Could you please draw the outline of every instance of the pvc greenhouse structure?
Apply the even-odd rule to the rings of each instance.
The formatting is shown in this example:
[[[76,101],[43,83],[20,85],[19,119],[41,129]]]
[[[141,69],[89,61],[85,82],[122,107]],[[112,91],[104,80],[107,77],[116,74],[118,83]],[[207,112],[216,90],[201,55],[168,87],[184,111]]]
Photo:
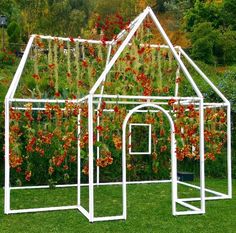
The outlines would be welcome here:
[[[230,103],[180,46],[173,46],[151,8],[149,6],[111,41],[31,35],[23,56],[5,99],[5,214],[74,209],[79,210],[90,222],[127,219],[127,184],[170,183],[172,190],[172,215],[205,214],[205,201],[232,198],[231,159],[231,134]],[[11,192],[16,190],[31,189],[39,190],[48,188],[50,184],[32,186],[20,184],[19,177],[15,183],[10,175],[22,177],[22,170],[27,182],[35,176],[31,171],[33,160],[37,155],[36,170],[40,173],[40,161],[49,156],[47,168],[51,178],[61,164],[66,172],[72,161],[76,160],[77,180],[76,184],[56,184],[55,187],[77,187],[77,204],[66,206],[27,208],[22,209],[11,208]],[[95,188],[107,185],[121,187],[122,205],[121,214],[112,216],[95,216]],[[223,193],[205,187],[205,163],[207,159],[215,160],[214,150],[221,155],[224,142],[227,182],[227,191]],[[160,151],[167,153],[166,162],[170,172],[165,179],[149,178],[126,179],[128,173],[137,167],[134,162],[136,158],[152,159],[151,172],[158,173],[160,164],[158,160]],[[178,180],[178,164],[186,157],[196,163],[199,185]],[[117,169],[120,176],[104,182],[102,168],[116,162],[111,156],[117,147],[121,150],[117,154]],[[60,126],[70,128],[70,124],[63,123],[58,116],[64,116],[64,120],[72,119],[77,131],[63,135]],[[64,143],[60,153],[65,155],[58,157],[53,151],[60,147],[59,142],[46,156],[46,151],[56,140],[53,135]],[[195,196],[191,197],[182,196],[179,186],[189,187],[196,190]],[[29,86],[25,87],[28,66],[34,68],[33,81],[29,81]],[[162,140],[155,136],[155,127],[160,127],[160,135],[167,133],[166,142],[158,147]],[[87,207],[81,202],[81,192],[84,187],[88,188]],[[100,145],[108,139],[108,133],[118,120],[117,130],[112,128],[112,141],[104,146]],[[76,159],[69,154],[71,144],[75,145]],[[135,145],[136,132],[141,133],[141,140]],[[54,116],[57,127],[49,126],[47,120],[53,122]],[[152,34],[150,25],[154,26],[159,36]],[[204,82],[207,87],[202,92],[199,85]],[[27,123],[23,126],[19,126],[22,117]],[[148,165],[140,166],[141,171],[148,169]],[[160,40],[160,44],[150,43],[154,39]],[[138,36],[144,36],[147,40],[139,40]],[[19,127],[24,130],[24,134],[19,134]],[[74,95],[69,95],[74,89],[78,85]],[[36,134],[33,125],[40,129]],[[208,125],[215,120],[214,127]],[[83,80],[86,74],[89,82]],[[51,84],[45,84],[43,77]],[[88,58],[92,54],[97,59]],[[94,68],[94,63],[102,64]],[[46,148],[40,147],[44,141]],[[45,133],[50,129],[54,133]],[[148,27],[144,32],[143,25]],[[66,156],[70,156],[70,164]],[[222,141],[214,140],[221,137]],[[46,65],[39,65],[46,61]],[[65,69],[60,64],[68,67]],[[24,141],[24,147],[20,141]],[[21,155],[17,154],[21,150]]]

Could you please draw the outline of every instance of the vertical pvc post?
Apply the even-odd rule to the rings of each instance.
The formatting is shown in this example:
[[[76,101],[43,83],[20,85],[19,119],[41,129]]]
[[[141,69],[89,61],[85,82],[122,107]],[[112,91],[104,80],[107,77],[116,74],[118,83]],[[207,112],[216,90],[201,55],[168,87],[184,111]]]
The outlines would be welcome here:
[[[177,165],[176,148],[176,141],[175,137],[174,126],[173,122],[170,121],[171,127],[171,162],[172,170],[171,168],[172,182],[172,214],[175,215],[176,215],[176,203],[178,198],[177,173]]]
[[[4,206],[4,212],[5,214],[9,214],[10,210],[10,162],[9,164],[10,149],[9,134],[10,134],[9,130],[10,124],[10,117],[9,110],[10,104],[9,99],[6,98],[5,101],[5,187]]]
[[[89,95],[88,100],[88,124],[89,142],[89,221],[92,222],[94,221],[94,176],[93,178],[94,173],[93,168],[94,170],[93,163],[93,95]]]
[[[205,213],[205,168],[204,161],[205,163],[204,152],[204,110],[203,99],[201,99],[199,104],[199,108],[200,128],[200,189],[201,205],[201,209],[202,213]]]
[[[175,97],[179,96],[178,95],[179,85],[178,79],[180,75],[180,66],[178,63],[178,67],[176,71],[176,75],[175,86]],[[178,55],[181,60],[181,52],[179,49]]]
[[[97,185],[99,184],[100,180],[100,171],[99,166],[96,166],[96,179]],[[97,147],[97,159],[101,158],[100,157],[100,149],[98,145]],[[97,113],[97,126],[101,125],[100,124],[100,118],[98,114],[98,110]],[[101,141],[100,140],[100,134],[98,130],[97,131],[97,142]]]
[[[77,119],[78,129],[77,133],[78,137],[77,144],[78,142],[77,151],[77,205],[80,206],[81,202],[81,153],[80,149],[81,150],[80,146],[81,132],[81,122],[80,124],[81,116],[81,109],[79,109],[79,113]]]
[[[231,149],[231,106],[229,102],[227,105],[227,165],[228,183],[228,194],[229,198],[232,198],[232,166]]]
[[[122,128],[122,133],[123,131],[122,138],[122,196],[123,214],[123,218],[126,219],[127,219],[127,198],[126,181],[126,128],[127,122],[124,121]]]

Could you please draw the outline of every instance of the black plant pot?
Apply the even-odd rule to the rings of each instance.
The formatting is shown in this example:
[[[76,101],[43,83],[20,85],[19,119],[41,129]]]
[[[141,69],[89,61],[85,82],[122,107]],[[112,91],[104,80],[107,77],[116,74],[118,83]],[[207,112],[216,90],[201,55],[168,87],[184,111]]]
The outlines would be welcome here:
[[[194,179],[194,173],[190,172],[184,172],[180,171],[182,172],[177,172],[177,177],[179,181],[193,181]]]

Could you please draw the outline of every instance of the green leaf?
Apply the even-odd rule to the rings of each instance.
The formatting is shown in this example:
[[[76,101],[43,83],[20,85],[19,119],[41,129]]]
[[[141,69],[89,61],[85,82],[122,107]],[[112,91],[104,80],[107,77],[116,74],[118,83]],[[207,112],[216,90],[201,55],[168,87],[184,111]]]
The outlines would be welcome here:
[[[95,146],[100,147],[101,147],[103,143],[99,141],[98,140],[95,144]]]

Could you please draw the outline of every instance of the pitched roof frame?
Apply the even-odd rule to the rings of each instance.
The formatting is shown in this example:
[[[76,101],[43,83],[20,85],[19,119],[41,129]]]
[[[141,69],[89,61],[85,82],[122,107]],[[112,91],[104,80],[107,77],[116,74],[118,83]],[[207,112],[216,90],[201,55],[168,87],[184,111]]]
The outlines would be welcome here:
[[[190,83],[195,92],[199,98],[203,98],[203,96],[201,92],[192,78],[186,67],[180,58],[174,47],[168,37],[158,20],[154,13],[150,7],[148,7],[138,16],[138,20],[134,23],[134,25],[121,45],[110,61],[105,68],[103,72],[96,82],[92,88],[89,93],[92,95],[95,94],[95,93],[97,89],[102,83],[113,66],[121,54],[132,38],[139,27],[148,15],[150,15],[150,16],[167,44],[169,47],[173,55],[180,66],[180,67]]]

